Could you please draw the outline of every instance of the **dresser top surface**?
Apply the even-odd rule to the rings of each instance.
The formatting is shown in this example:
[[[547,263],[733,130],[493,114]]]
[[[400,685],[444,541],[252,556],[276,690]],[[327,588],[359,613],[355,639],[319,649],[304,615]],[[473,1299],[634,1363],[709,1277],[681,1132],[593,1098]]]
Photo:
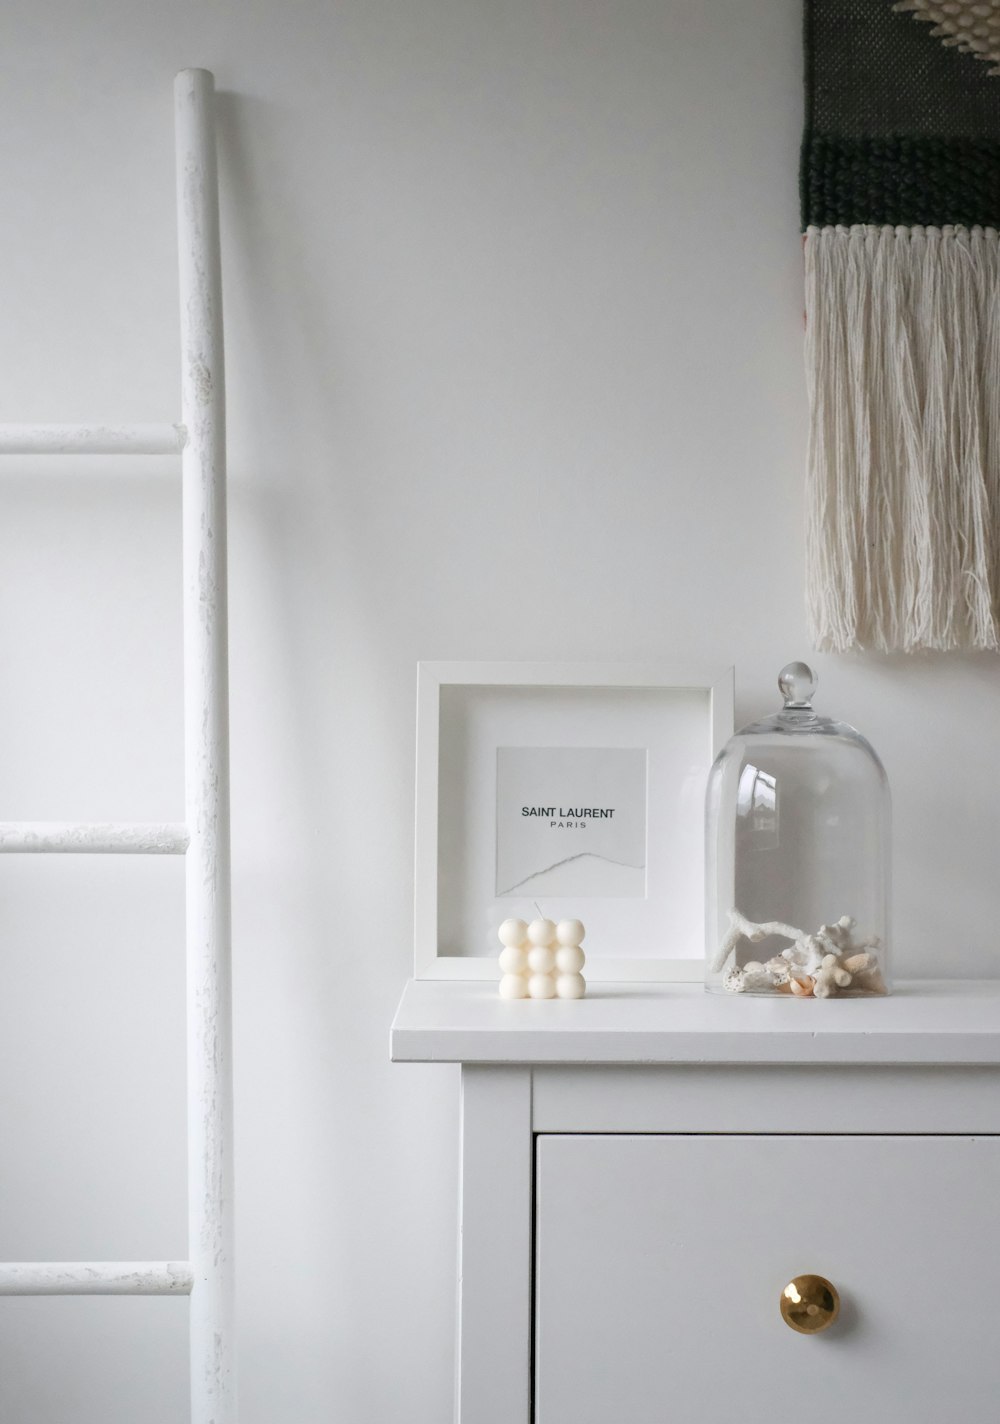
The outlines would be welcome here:
[[[1000,1065],[1000,981],[904,981],[886,998],[807,1000],[706,994],[699,984],[595,984],[581,1001],[501,1000],[494,984],[411,980],[406,986],[391,1029],[390,1055],[395,1062],[448,1062],[521,1065],[592,1064],[827,1064]]]

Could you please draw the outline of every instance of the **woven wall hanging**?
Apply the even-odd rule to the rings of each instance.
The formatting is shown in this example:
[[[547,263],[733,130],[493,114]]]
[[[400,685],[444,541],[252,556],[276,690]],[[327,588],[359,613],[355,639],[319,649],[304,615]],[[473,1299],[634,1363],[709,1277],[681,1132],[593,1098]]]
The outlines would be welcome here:
[[[806,123],[800,168],[806,275],[806,353],[810,414],[807,484],[807,600],[811,634],[821,650],[1000,648],[1000,46],[1000,0],[903,0],[806,0]]]

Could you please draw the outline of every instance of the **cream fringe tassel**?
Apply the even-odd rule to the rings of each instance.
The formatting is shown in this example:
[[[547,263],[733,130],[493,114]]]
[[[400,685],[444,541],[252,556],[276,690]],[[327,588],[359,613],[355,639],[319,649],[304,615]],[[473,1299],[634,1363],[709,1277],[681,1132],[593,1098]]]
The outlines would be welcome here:
[[[811,636],[819,650],[997,649],[1000,644],[1000,251],[997,231],[989,228],[840,226],[808,229],[805,243],[807,376],[811,411],[807,482],[807,600]]]

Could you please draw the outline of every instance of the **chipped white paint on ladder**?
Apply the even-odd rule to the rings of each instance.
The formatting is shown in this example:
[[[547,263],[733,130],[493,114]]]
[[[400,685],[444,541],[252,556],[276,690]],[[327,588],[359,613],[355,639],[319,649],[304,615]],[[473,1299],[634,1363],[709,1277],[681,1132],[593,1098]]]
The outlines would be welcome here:
[[[183,448],[187,436],[183,426],[178,424],[137,424],[116,426],[47,424],[0,424],[0,454],[82,454],[105,455],[119,454],[148,455],[175,454]]]
[[[193,1281],[192,1267],[189,1262],[68,1262],[50,1263],[21,1262],[0,1264],[0,1296],[51,1295],[190,1295]]]
[[[189,840],[187,826],[174,823],[86,823],[64,822],[0,822],[0,853],[61,853],[184,854]]]
[[[236,1424],[233,1366],[233,1211],[230,890],[224,382],[217,180],[212,111],[214,84],[207,70],[185,70],[175,80],[182,365],[182,422],[188,436],[182,452],[183,501],[186,795],[189,842],[186,859],[189,1136],[189,1249],[194,1275],[191,1302],[191,1388],[193,1424]]]

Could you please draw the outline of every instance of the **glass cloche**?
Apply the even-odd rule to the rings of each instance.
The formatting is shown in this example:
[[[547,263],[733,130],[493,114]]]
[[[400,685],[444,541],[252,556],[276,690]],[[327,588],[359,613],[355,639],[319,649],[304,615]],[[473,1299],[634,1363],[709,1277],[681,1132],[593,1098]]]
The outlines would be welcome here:
[[[890,794],[884,770],[873,748],[853,726],[816,714],[811,705],[817,677],[804,662],[783,667],[777,682],[785,703],[779,712],[742,729],[731,738],[714,763],[707,788],[706,988],[712,991],[821,998],[888,993],[887,963],[890,865]]]

